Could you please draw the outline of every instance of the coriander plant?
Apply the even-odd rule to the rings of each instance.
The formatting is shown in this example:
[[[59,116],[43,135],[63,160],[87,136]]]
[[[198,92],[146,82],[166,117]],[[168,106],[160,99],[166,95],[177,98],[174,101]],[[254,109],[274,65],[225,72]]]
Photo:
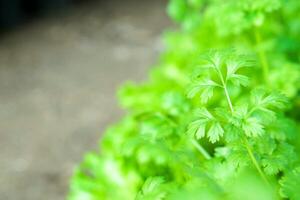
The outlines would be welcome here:
[[[167,32],[164,37],[166,46],[156,67],[151,70],[149,80],[141,84],[128,83],[119,90],[120,104],[129,112],[120,122],[108,128],[101,141],[101,152],[88,153],[75,171],[70,185],[69,200],[131,199],[142,200],[184,200],[188,199],[235,200],[245,199],[249,200],[300,199],[300,140],[299,136],[300,106],[300,2],[296,0],[226,0],[170,0],[167,10],[170,16],[179,26],[178,30]]]

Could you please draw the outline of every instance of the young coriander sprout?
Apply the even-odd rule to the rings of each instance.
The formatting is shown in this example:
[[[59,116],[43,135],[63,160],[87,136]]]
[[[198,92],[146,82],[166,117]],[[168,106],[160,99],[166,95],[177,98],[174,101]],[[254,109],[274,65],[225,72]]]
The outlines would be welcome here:
[[[228,87],[240,88],[248,85],[250,81],[248,77],[240,73],[240,69],[248,66],[244,56],[223,54],[219,52],[214,52],[207,58],[205,63],[196,70],[197,74],[193,74],[193,79],[187,95],[190,98],[195,98],[200,95],[201,107],[195,109],[195,120],[190,123],[186,132],[197,140],[206,137],[212,143],[223,142],[225,146],[231,149],[231,155],[229,153],[228,158],[233,155],[239,153],[240,156],[247,156],[264,181],[269,184],[266,174],[275,174],[286,167],[286,162],[284,158],[286,152],[281,152],[280,159],[275,163],[268,162],[268,159],[274,159],[275,151],[273,151],[274,155],[254,150],[255,146],[262,142],[265,137],[265,142],[279,143],[286,145],[285,141],[281,141],[268,135],[268,128],[274,124],[278,123],[278,117],[276,113],[284,108],[287,103],[286,97],[277,93],[268,93],[262,89],[254,89],[250,94],[239,94],[244,97],[242,102],[237,97],[232,98]],[[217,102],[212,108],[206,107],[207,103],[213,98],[214,90],[221,90],[227,103]],[[197,149],[201,146],[197,141],[193,141],[193,144],[197,144]],[[207,153],[203,153],[203,148],[201,148],[201,153],[207,158]],[[248,155],[243,155],[245,148]],[[223,136],[226,139],[222,140]],[[268,168],[275,168],[271,170]]]
[[[125,118],[111,127],[102,136],[100,153],[88,154],[75,172],[71,185],[71,189],[68,200],[120,200],[174,200],[191,199],[238,200],[242,199],[257,200],[287,199],[300,200],[299,182],[300,178],[299,148],[300,92],[300,47],[299,43],[300,23],[300,0],[225,0],[170,0],[167,9],[168,14],[178,26],[178,30],[169,31],[163,36],[166,47],[156,67],[151,70],[149,80],[142,83],[127,83],[119,92],[120,102],[127,114]],[[226,48],[234,46],[237,51],[214,51],[199,57],[199,53],[211,49]],[[254,62],[250,62],[247,56],[243,56],[238,52],[245,52]]]

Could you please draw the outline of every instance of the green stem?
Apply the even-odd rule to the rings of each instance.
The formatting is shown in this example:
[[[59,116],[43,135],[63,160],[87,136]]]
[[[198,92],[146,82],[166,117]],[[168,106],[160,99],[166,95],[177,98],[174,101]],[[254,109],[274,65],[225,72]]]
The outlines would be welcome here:
[[[212,159],[211,158],[210,154],[201,146],[203,145],[200,145],[197,141],[193,139],[192,142],[192,143],[195,147],[204,157],[205,158],[208,160]]]
[[[247,138],[245,136],[244,140],[245,146],[249,155],[250,158],[255,167],[262,178],[269,186],[270,184],[263,172],[259,165],[258,161],[256,159],[249,143]],[[234,108],[233,108],[229,93],[228,92],[226,85],[226,84],[222,75],[220,71],[218,70],[219,75],[222,83],[223,84],[224,92],[230,108],[232,114],[234,112]]]
[[[247,150],[249,156],[252,162],[257,170],[259,174],[265,182],[269,185],[270,185],[270,184],[267,178],[260,167],[258,162],[254,155],[250,145],[246,137],[244,139],[244,143]]]
[[[228,102],[231,112],[233,113],[234,111],[232,103],[230,99],[230,97],[226,86],[224,86],[224,90],[226,98]]]
[[[260,32],[258,28],[254,28],[255,38],[257,46],[260,49],[256,50],[258,51],[258,54],[262,68],[263,74],[264,79],[267,84],[268,82],[269,65],[268,62],[267,57],[265,51],[260,48],[259,45],[261,44],[262,40],[262,38]]]
[[[231,101],[230,98],[226,85],[225,81],[221,72],[218,68],[216,68],[219,76],[221,80],[222,85],[224,90],[227,101],[229,105],[230,109],[233,114],[234,111],[233,106]]]

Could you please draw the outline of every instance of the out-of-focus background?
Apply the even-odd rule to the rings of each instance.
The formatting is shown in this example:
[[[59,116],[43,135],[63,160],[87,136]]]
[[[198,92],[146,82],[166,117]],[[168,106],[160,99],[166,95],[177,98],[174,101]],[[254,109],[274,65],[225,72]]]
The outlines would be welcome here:
[[[76,164],[80,162],[85,151],[97,150],[99,138],[108,125],[118,120],[122,113],[117,104],[115,93],[116,89],[126,80],[134,80],[139,81],[145,79],[147,70],[155,63],[162,48],[161,33],[169,24],[165,11],[166,0],[104,0],[100,1],[42,0],[29,1],[21,0],[0,0],[0,151],[0,199],[7,200],[64,200],[68,189],[69,179]]]

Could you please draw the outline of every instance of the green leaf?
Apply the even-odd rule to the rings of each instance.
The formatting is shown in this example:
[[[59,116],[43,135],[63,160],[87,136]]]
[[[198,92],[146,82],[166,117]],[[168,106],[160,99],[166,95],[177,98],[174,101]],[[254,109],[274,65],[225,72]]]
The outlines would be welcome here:
[[[210,142],[214,143],[218,141],[219,141],[220,137],[222,137],[224,132],[223,128],[221,126],[218,122],[213,122],[213,123],[210,128],[207,134]]]
[[[197,118],[198,119],[189,124],[187,133],[191,136],[196,136],[197,139],[203,138],[205,135],[206,127],[208,127],[208,123],[211,124],[209,130],[208,128],[207,137],[208,137],[210,142],[214,143],[218,141],[223,135],[224,131],[222,127],[219,122],[217,122],[214,116],[213,116],[206,108],[196,109],[195,114]]]
[[[222,63],[223,61],[223,57],[220,52],[217,52],[216,51],[212,52],[208,57],[207,60],[212,64],[213,68],[217,69],[216,70],[221,68]]]
[[[253,117],[248,117],[250,118],[245,119],[244,124],[243,122],[242,127],[246,135],[250,137],[254,137],[262,135],[264,132],[264,128],[263,126],[258,119]]]
[[[227,159],[229,163],[235,167],[243,167],[249,165],[250,161],[250,159],[248,155],[248,153],[245,147],[241,145],[238,145],[239,143],[234,144],[236,145],[230,146],[230,152]]]
[[[199,126],[197,131],[196,134],[196,138],[199,139],[205,136],[205,126],[207,125],[203,124]]]
[[[147,178],[142,187],[142,188],[137,195],[136,200],[160,200],[165,199],[165,198],[167,194],[162,188],[163,183],[165,182],[163,177],[149,177],[151,178]]]
[[[247,76],[236,74],[232,74],[227,80],[232,82],[234,85],[238,86],[242,85],[243,86],[248,86],[249,84],[249,78]]]
[[[247,63],[242,61],[238,61],[234,59],[229,59],[226,63],[227,74],[226,75],[226,81],[230,81],[231,82],[235,85],[238,86],[242,85],[243,86],[247,86],[249,83],[249,79],[247,76],[239,74],[237,74],[237,72],[240,68],[247,67],[248,67],[249,63],[248,65]]]
[[[194,82],[189,88],[187,95],[188,98],[192,98],[196,96],[199,92],[200,94],[201,100],[204,104],[205,103],[213,96],[213,92],[214,88],[220,86],[220,85],[213,81],[208,79],[204,79],[195,81]]]
[[[230,78],[233,74],[237,74],[236,73],[240,68],[248,66],[246,65],[247,64],[241,61],[237,61],[234,59],[229,59],[226,63],[227,75],[226,73],[227,78]]]
[[[275,121],[277,116],[277,112],[275,111],[281,110],[287,107],[288,102],[285,96],[282,95],[278,93],[273,92],[269,94],[264,90],[260,89],[256,89],[251,92],[251,99],[253,107],[252,109],[252,113],[263,122],[266,124],[268,124],[273,121]]]
[[[225,140],[230,143],[230,142],[234,142],[239,141],[242,136],[243,133],[241,129],[231,124],[228,124],[225,128],[226,132],[225,136]]]
[[[300,167],[298,167],[290,171],[288,171],[281,180],[280,182],[281,186],[281,195],[286,198],[288,198],[292,200],[299,200],[300,198],[300,192],[299,188],[300,184]]]
[[[187,134],[193,137],[196,136],[197,139],[199,139],[205,136],[205,131],[207,123],[214,119],[214,118],[210,112],[205,108],[200,108],[202,109],[196,109],[195,114],[197,120],[194,121],[189,124]]]
[[[264,166],[264,170],[267,174],[272,175],[274,175],[287,168],[295,161],[295,157],[296,157],[294,150],[291,145],[284,143],[282,144],[278,145],[280,146],[270,155],[264,157],[262,161],[262,165]]]
[[[200,96],[202,103],[207,103],[209,99],[211,99],[213,95],[213,93],[214,87],[210,87],[212,86],[208,87],[205,87],[202,91],[201,95]]]
[[[208,120],[199,119],[201,120],[197,120],[189,124],[187,134],[193,137],[194,137],[194,134],[198,140],[199,139],[205,136],[205,128],[207,121]]]
[[[253,90],[251,94],[253,104],[260,109],[264,111],[270,111],[271,108],[275,108],[282,109],[286,107],[288,102],[287,98],[284,95],[277,93],[274,92],[270,94],[267,94],[266,91],[265,91],[261,89],[255,89],[257,90]]]
[[[249,111],[249,107],[247,103],[245,103],[235,106],[234,107],[234,115],[233,113],[234,117],[238,118],[235,120],[239,119],[239,120],[244,118],[248,116],[247,115]],[[237,126],[238,126],[238,122],[233,123]]]
[[[196,109],[195,114],[195,115],[201,119],[212,120],[214,119],[214,116],[205,108],[199,108],[201,109]]]

